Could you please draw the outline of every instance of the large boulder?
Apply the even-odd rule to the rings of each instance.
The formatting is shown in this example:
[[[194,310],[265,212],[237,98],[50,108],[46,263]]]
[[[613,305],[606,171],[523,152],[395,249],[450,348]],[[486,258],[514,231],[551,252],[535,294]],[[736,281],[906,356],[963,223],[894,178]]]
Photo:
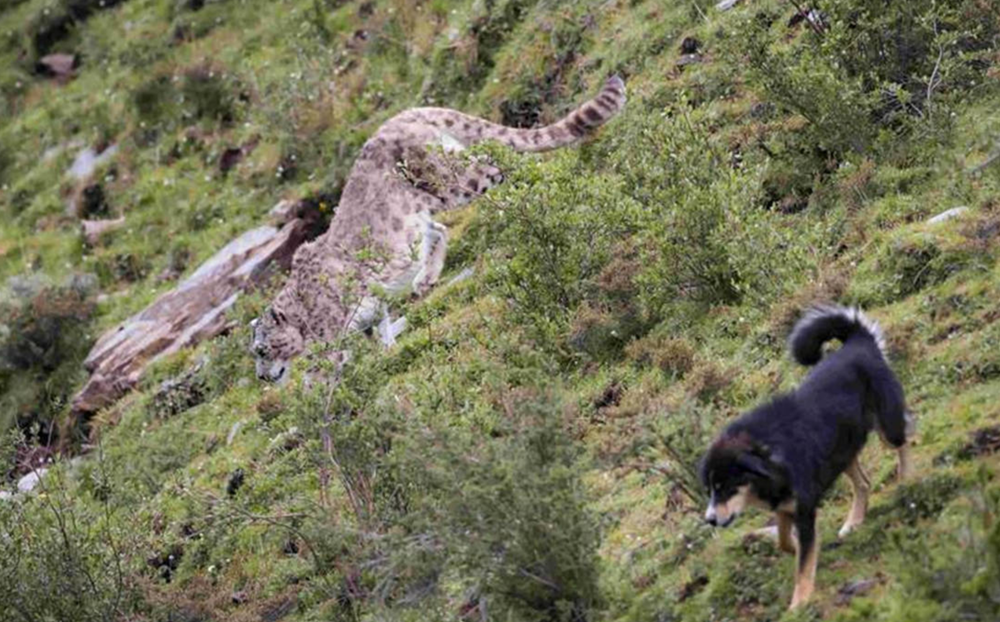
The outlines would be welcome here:
[[[76,415],[93,413],[112,404],[136,385],[148,365],[160,358],[219,334],[229,326],[226,313],[233,305],[241,292],[265,279],[276,268],[286,270],[297,247],[315,235],[315,223],[307,218],[294,218],[280,226],[267,225],[248,231],[224,247],[172,290],[162,295],[147,307],[100,337],[83,364],[92,377],[73,400],[72,409]]]

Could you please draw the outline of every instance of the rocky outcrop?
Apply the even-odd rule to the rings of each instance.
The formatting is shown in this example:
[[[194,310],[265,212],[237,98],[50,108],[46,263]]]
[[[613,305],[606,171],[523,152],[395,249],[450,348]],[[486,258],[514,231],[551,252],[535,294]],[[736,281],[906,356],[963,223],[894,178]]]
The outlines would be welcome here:
[[[101,336],[83,363],[91,378],[73,400],[72,409],[77,415],[95,412],[110,405],[135,386],[150,363],[186,347],[216,336],[230,326],[226,314],[243,291],[262,281],[276,269],[287,269],[296,248],[317,233],[315,220],[289,205],[282,216],[292,216],[284,224],[263,226],[247,232],[228,244],[172,290],[161,296],[143,310]]]

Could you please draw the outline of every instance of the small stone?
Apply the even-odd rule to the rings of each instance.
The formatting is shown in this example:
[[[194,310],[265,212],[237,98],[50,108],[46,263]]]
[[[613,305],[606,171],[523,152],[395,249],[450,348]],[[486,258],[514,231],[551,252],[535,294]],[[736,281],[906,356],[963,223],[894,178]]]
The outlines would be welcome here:
[[[684,67],[689,65],[701,63],[703,59],[701,55],[696,53],[691,54],[687,54],[680,56],[676,62],[676,66],[680,67]]]
[[[294,219],[298,216],[300,201],[288,199],[283,199],[270,209],[268,213],[269,219],[276,225],[280,226]]]
[[[74,54],[57,53],[45,55],[38,60],[38,67],[41,73],[51,76],[62,82],[66,81],[74,75],[74,71],[77,65],[77,58]]]
[[[118,145],[111,145],[100,151],[88,147],[80,151],[75,158],[68,172],[69,176],[77,180],[83,180],[91,176],[98,166],[102,165],[117,153],[118,149]]]
[[[85,220],[81,221],[81,232],[84,239],[89,246],[96,246],[104,234],[122,228],[125,224],[125,217],[123,216],[116,219],[108,220]]]
[[[47,471],[47,469],[36,469],[19,479],[17,483],[17,490],[20,492],[30,492],[40,483],[41,479]]]
[[[965,206],[959,206],[945,211],[927,220],[927,224],[938,224],[958,217],[967,212],[969,208]]]
[[[879,582],[875,579],[862,579],[847,583],[839,589],[834,601],[838,606],[842,606],[848,604],[854,596],[861,596],[871,591]]]
[[[226,439],[226,446],[232,445],[232,444],[236,437],[239,432],[245,423],[245,420],[239,420],[232,425]]]
[[[465,268],[447,282],[446,287],[452,286],[462,282],[472,277],[475,273],[475,269],[472,267]]]

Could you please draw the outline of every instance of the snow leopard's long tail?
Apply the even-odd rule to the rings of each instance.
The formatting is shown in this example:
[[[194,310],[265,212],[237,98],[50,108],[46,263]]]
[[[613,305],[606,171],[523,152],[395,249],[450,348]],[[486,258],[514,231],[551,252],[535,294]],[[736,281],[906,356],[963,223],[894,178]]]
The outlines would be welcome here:
[[[583,104],[558,122],[538,129],[521,129],[508,127],[448,109],[440,108],[419,108],[408,111],[403,115],[414,115],[412,120],[424,122],[437,127],[466,146],[492,139],[504,143],[518,151],[532,152],[547,151],[572,144],[582,139],[616,115],[626,103],[625,84],[620,77],[614,76],[607,80],[599,94]]]

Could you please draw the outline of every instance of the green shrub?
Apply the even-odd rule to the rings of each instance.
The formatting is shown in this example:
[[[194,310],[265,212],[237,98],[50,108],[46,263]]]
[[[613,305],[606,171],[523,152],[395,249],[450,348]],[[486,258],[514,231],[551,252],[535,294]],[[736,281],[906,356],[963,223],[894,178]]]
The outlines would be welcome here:
[[[782,43],[774,32],[785,25],[780,14],[761,11],[738,21],[732,28],[724,48],[731,66],[740,68],[748,85],[766,99],[786,111],[804,117],[809,123],[807,140],[820,150],[835,154],[865,150],[875,135],[875,129],[868,117],[868,98],[856,79],[847,76],[819,50],[812,46]],[[809,33],[802,36],[808,38],[818,35]]]
[[[627,124],[615,137],[609,163],[623,178],[622,188],[640,204],[642,217],[636,243],[643,268],[635,279],[647,314],[653,319],[685,314],[679,310],[746,301],[763,307],[799,282],[808,263],[807,245],[812,236],[808,230],[794,231],[783,222],[780,215],[761,209],[761,169],[751,160],[735,166],[720,140],[709,133],[707,123],[681,105]]]
[[[933,111],[935,96],[953,94],[971,86],[981,77],[983,55],[995,46],[994,38],[1000,31],[995,8],[977,0],[917,0],[910,2],[888,4],[874,0],[836,0],[823,5],[830,25],[817,40],[817,47],[850,77],[857,78],[865,92],[878,94],[879,99],[872,111],[879,123],[888,124],[901,115],[924,117]]]
[[[0,298],[0,410],[0,429],[6,429],[18,419],[25,423],[32,419],[48,424],[64,407],[76,381],[82,373],[80,364],[92,340],[88,333],[89,323],[94,310],[95,279],[87,274],[70,277],[63,285],[55,285],[41,276],[10,278]]]
[[[238,113],[238,99],[239,85],[236,79],[222,68],[206,64],[187,67],[177,73],[156,75],[142,82],[131,94],[132,103],[140,120],[148,126],[170,131],[200,121],[207,122],[213,126],[230,124],[235,121]]]
[[[525,19],[536,4],[538,0],[498,0],[475,4],[474,11],[461,26],[456,41],[443,41],[434,54],[431,64],[430,85],[425,94],[432,101],[450,101],[464,92],[474,92],[484,81],[494,66],[494,58],[498,50],[516,27]]]
[[[851,151],[865,152],[885,129],[890,139],[913,128],[928,128],[949,121],[949,102],[982,79],[981,72],[989,63],[988,54],[1000,29],[994,8],[976,0],[920,1],[888,4],[874,0],[837,0],[823,5],[823,20],[789,42],[775,32],[786,28],[783,14],[766,8],[747,15],[730,29],[725,48],[732,67],[738,67],[750,87],[788,112],[800,115],[809,122],[804,140],[834,158]]]
[[[122,619],[139,611],[140,596],[136,577],[143,563],[142,540],[143,530],[136,527],[130,505],[137,502],[117,481],[114,468],[98,454],[77,474],[87,485],[79,486],[71,479],[69,464],[61,462],[50,466],[33,492],[5,499],[0,504],[0,530],[3,534],[3,553],[0,557],[0,597],[5,619],[20,622],[43,620],[75,620],[93,622]]]
[[[483,245],[490,245],[489,257],[491,273],[487,285],[512,303],[514,312],[532,327],[542,343],[557,347],[563,346],[570,317],[585,299],[609,300],[601,291],[600,277],[611,261],[621,240],[635,231],[640,221],[640,205],[628,197],[621,178],[610,175],[581,174],[581,163],[575,154],[561,153],[550,164],[495,150],[508,182],[493,196],[486,195],[480,217],[485,221]],[[605,287],[605,294],[616,295]]]
[[[496,439],[477,439],[451,429],[426,430],[397,440],[394,450],[401,473],[406,473],[413,500],[405,521],[409,534],[405,541],[414,542],[419,534],[442,546],[445,562],[440,574],[459,584],[448,587],[452,594],[463,594],[501,619],[536,620],[588,620],[600,602],[596,587],[598,530],[595,518],[586,507],[587,495],[579,476],[580,452],[565,432],[558,402],[524,393],[515,401],[507,433]]]

